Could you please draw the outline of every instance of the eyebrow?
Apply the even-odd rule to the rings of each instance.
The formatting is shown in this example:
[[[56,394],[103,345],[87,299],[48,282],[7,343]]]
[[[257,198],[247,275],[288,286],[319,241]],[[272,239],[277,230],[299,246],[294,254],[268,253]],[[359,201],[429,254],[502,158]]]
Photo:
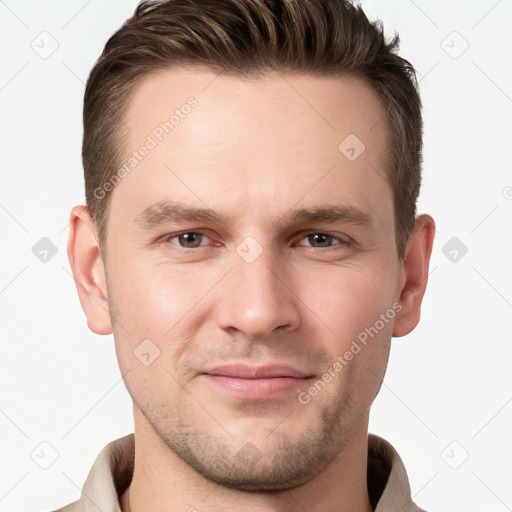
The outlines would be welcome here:
[[[372,226],[372,219],[371,215],[355,207],[349,206],[325,205],[327,206],[318,207],[310,209],[301,209],[293,211],[291,216],[291,220],[297,222],[322,222],[333,223],[344,222],[357,225],[368,226]]]
[[[226,223],[224,219],[209,208],[194,208],[179,202],[165,200],[154,204],[143,210],[135,219],[136,224],[146,229],[152,229],[171,222],[177,223],[185,221]],[[281,224],[286,218],[295,223],[317,222],[338,223],[343,222],[368,227],[373,224],[371,215],[358,208],[351,206],[328,205],[319,207],[295,209],[282,216],[274,225]]]
[[[206,208],[195,208],[187,206],[179,202],[163,200],[148,207],[144,210],[135,218],[135,222],[144,228],[149,229],[171,222],[193,221],[202,222],[224,222],[213,210]]]

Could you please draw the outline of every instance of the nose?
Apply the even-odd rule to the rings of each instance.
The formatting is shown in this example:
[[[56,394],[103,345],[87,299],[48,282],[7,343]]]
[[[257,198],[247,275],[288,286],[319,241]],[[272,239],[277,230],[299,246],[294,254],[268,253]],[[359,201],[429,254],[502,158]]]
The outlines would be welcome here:
[[[275,330],[280,328],[287,331],[295,330],[300,324],[300,311],[298,307],[299,300],[292,290],[292,286],[284,263],[279,261],[268,247],[261,254],[255,261],[249,263],[237,254],[233,254],[233,267],[222,283],[222,288],[217,308],[217,318],[221,328],[228,330],[242,332],[247,338],[254,339],[266,338]]]

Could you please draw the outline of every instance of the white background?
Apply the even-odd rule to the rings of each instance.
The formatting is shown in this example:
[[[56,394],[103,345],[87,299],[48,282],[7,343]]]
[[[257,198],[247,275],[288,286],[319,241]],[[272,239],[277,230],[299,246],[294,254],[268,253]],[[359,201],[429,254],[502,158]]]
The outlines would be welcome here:
[[[431,273],[420,325],[410,336],[394,340],[387,375],[372,412],[370,430],[390,440],[404,460],[416,503],[431,511],[512,511],[512,386],[511,382],[512,244],[512,175],[510,163],[512,104],[511,0],[452,1],[402,0],[386,1],[369,0],[362,3],[370,18],[381,17],[388,37],[397,29],[401,37],[401,54],[416,66],[424,106],[425,138],[424,181],[418,211],[432,214],[438,225],[431,265]],[[0,75],[1,147],[0,221],[3,229],[0,301],[3,339],[0,363],[0,511],[50,511],[76,499],[95,457],[107,442],[133,431],[131,400],[121,380],[111,336],[101,337],[88,331],[71,275],[65,249],[69,208],[84,201],[81,159],[81,113],[85,79],[107,39],[134,10],[135,1],[0,1],[1,71]],[[49,469],[42,469],[30,455],[45,440],[59,455]],[[57,246],[58,253],[44,264],[31,251],[40,238],[47,237]],[[454,263],[443,252],[443,247],[456,236],[469,250]],[[58,43],[56,51],[44,60],[32,48],[43,36],[46,50]],[[52,450],[43,444],[47,464],[51,462]]]

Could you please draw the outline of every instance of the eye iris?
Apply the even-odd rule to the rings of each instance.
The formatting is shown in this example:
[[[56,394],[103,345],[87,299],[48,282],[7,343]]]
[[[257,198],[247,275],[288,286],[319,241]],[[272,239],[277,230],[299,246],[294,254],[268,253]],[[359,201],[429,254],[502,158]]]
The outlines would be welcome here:
[[[190,232],[191,233],[186,233],[179,235],[179,240],[180,244],[184,247],[190,248],[197,247],[199,246],[202,240],[202,235],[203,234]]]
[[[321,244],[319,245],[315,245],[318,246],[322,246],[322,247],[326,246],[329,247],[332,241],[332,236],[321,233],[316,233],[318,234],[309,235],[308,239],[311,245],[317,244]]]

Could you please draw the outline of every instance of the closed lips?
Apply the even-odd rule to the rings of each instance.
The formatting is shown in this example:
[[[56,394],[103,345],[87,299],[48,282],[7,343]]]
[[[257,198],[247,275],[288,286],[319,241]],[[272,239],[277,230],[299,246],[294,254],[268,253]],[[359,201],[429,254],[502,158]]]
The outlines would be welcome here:
[[[203,373],[213,376],[221,376],[245,379],[258,379],[281,378],[285,377],[292,378],[308,378],[313,376],[287,365],[272,365],[258,366],[236,365],[227,365],[225,366],[218,366],[207,370]]]

